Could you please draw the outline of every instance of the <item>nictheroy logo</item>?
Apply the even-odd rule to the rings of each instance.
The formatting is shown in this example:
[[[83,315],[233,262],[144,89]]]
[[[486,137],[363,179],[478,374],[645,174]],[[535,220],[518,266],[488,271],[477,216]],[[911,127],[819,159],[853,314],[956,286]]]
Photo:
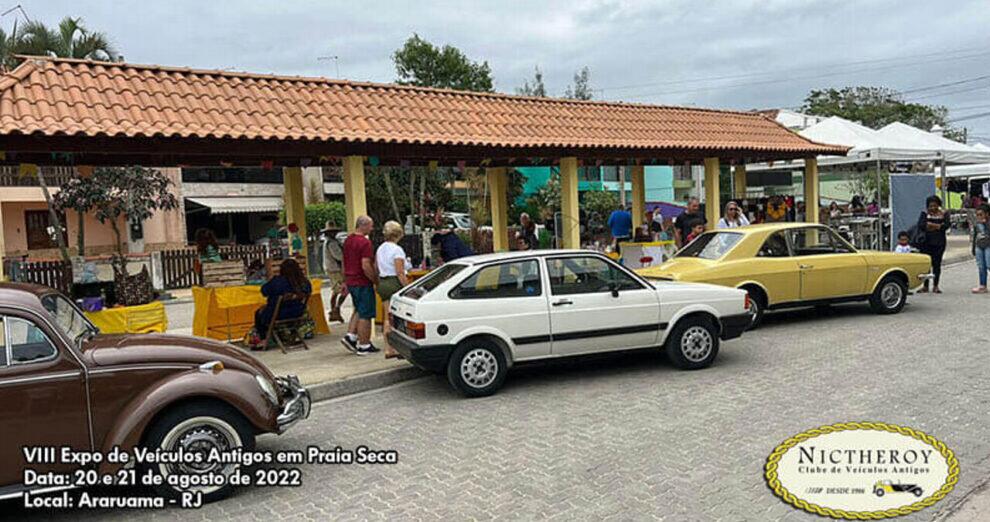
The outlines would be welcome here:
[[[943,499],[954,487],[958,480],[959,466],[953,452],[941,441],[923,432],[907,427],[877,422],[851,422],[823,426],[805,431],[787,439],[773,450],[766,463],[765,477],[771,490],[787,503],[809,512],[838,519],[876,519],[900,516],[924,509]]]

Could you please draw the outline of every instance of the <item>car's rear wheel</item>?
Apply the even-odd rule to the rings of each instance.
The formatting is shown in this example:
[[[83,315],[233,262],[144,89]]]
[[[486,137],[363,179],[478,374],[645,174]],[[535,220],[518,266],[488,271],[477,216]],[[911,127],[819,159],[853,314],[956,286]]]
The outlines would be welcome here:
[[[454,350],[448,363],[447,372],[448,380],[453,387],[466,396],[471,397],[478,397],[491,395],[501,387],[505,380],[508,368],[506,359],[501,349],[492,341],[485,339],[469,339],[462,343]]]
[[[677,322],[666,341],[666,353],[671,362],[679,368],[688,370],[704,368],[711,365],[717,356],[719,345],[718,328],[712,319],[704,317],[687,317]]]
[[[900,312],[905,305],[908,291],[906,286],[902,280],[893,276],[887,276],[879,283],[870,298],[870,304],[871,308],[875,313],[882,314],[894,314]]]
[[[153,424],[147,433],[144,444],[151,451],[160,450],[164,452],[202,455],[200,462],[160,463],[142,464],[142,473],[148,472],[162,476],[164,483],[154,488],[159,494],[168,498],[175,498],[185,491],[202,493],[204,502],[210,502],[226,497],[231,491],[228,478],[238,469],[239,465],[207,462],[209,454],[215,450],[222,453],[241,448],[245,451],[253,450],[255,443],[254,429],[242,415],[231,407],[218,403],[198,402],[178,406],[168,411]],[[205,479],[212,474],[226,477],[222,484],[193,485],[187,488],[167,483],[182,476]]]

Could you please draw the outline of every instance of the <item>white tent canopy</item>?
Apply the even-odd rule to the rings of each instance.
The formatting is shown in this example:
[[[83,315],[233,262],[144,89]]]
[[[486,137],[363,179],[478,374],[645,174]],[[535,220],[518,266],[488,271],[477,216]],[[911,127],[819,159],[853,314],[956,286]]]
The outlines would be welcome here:
[[[951,140],[939,135],[899,122],[894,122],[875,132],[883,137],[909,144],[914,144],[918,147],[943,155],[947,163],[977,163],[990,162],[990,150],[981,150],[971,146]]]
[[[852,147],[846,157],[821,157],[820,163],[830,163],[868,160],[915,160],[932,159],[934,152],[929,148],[923,146],[915,140],[910,140],[894,135],[887,135],[840,117],[834,116],[799,132],[802,136],[817,142],[844,145]]]
[[[972,144],[972,148],[982,151],[986,152],[990,152],[990,146],[987,145],[982,143],[977,143],[973,145]]]
[[[950,178],[983,178],[990,177],[990,163],[983,163],[981,164],[971,164],[950,166],[946,167],[946,176]]]

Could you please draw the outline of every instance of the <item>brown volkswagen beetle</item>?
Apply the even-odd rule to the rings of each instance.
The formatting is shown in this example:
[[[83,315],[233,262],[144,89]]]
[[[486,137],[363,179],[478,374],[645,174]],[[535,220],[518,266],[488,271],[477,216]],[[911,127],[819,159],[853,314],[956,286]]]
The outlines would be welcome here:
[[[251,452],[258,434],[279,433],[310,414],[310,395],[294,376],[275,377],[258,359],[229,345],[196,337],[152,334],[130,335],[102,335],[69,298],[50,288],[20,283],[0,283],[0,490],[0,498],[17,497],[27,491],[64,489],[48,484],[24,485],[26,467],[38,474],[73,472],[80,464],[28,464],[24,448],[69,446],[75,450],[109,453],[116,447],[131,453],[135,448],[191,453],[241,449]],[[142,467],[162,476],[232,473],[236,465],[223,464],[178,463]],[[230,485],[195,487],[207,502],[229,494]],[[91,467],[99,473],[114,473],[123,466],[105,461]],[[184,490],[164,484],[155,488],[163,495],[177,497]]]

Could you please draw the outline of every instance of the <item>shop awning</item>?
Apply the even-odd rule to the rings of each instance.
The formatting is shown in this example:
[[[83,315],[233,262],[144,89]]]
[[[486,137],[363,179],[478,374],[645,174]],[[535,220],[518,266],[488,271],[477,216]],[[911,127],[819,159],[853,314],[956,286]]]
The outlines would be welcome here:
[[[276,212],[282,210],[283,206],[283,199],[280,197],[238,197],[187,197],[186,200],[209,208],[213,214],[227,214],[261,212]]]

